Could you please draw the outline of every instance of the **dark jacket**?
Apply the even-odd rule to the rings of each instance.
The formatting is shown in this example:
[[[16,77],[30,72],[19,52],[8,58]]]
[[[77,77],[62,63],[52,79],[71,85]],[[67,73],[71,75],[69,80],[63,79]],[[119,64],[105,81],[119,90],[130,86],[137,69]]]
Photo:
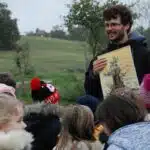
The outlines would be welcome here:
[[[61,128],[61,126],[59,118],[57,114],[51,113],[48,111],[47,110],[48,114],[44,114],[47,112],[45,110],[43,113],[39,111],[38,110],[42,109],[41,110],[43,109],[41,108],[38,107],[43,107],[45,106],[43,105],[36,105],[34,106],[33,106],[29,109],[28,110],[25,115],[24,117],[24,121],[27,125],[26,130],[31,133],[32,133],[34,137],[34,141],[32,144],[32,150],[52,150],[55,145],[56,145],[57,141],[57,137],[60,132]],[[37,112],[35,107],[36,107],[37,106]],[[55,110],[52,112],[56,112]],[[35,108],[31,109],[33,107]]]
[[[150,73],[150,53],[148,50],[147,45],[143,36],[137,36],[137,34],[136,33],[132,33],[129,38],[129,41],[123,44],[120,44],[120,45],[112,43],[108,44],[108,47],[104,53],[110,52],[116,49],[121,48],[125,46],[130,45],[132,50],[132,53],[134,61],[135,67],[137,74],[139,83],[141,83],[141,82],[143,78],[144,74],[149,73]],[[88,94],[96,97],[100,99],[101,101],[103,98],[103,96],[100,82],[99,75],[94,75],[93,72],[93,63],[97,58],[96,56],[90,63],[87,71],[85,74],[85,80],[84,85],[86,94]]]
[[[90,95],[83,95],[85,96],[81,96],[77,98],[77,104],[83,105],[89,107],[92,111],[94,115],[96,110],[96,109],[99,103],[99,99],[96,98]]]

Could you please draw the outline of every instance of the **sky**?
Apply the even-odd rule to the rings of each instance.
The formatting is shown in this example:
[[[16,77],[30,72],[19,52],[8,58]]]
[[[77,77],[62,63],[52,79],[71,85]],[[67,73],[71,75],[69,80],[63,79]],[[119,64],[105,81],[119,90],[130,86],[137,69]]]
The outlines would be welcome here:
[[[18,19],[18,23],[19,31],[23,34],[32,30],[33,32],[37,28],[43,29],[47,31],[50,31],[54,25],[62,25],[63,23],[63,18],[62,16],[66,15],[68,12],[66,5],[67,4],[71,2],[71,0],[29,0],[2,0],[0,1],[5,2],[8,4],[8,8],[10,9],[12,13],[12,17],[14,17]]]
[[[12,11],[12,17],[14,17],[18,19],[18,23],[19,31],[22,33],[20,34],[25,34],[26,32],[33,31],[37,28],[45,30],[49,32],[52,28],[53,26],[57,25],[61,25],[65,22],[63,22],[63,18],[62,16],[66,15],[68,12],[68,8],[67,10],[66,4],[68,4],[72,2],[72,0],[0,0],[0,1],[5,2],[8,4],[8,8]],[[135,1],[137,0],[121,0],[119,1],[125,2],[128,4]],[[147,0],[142,0],[142,2],[145,1],[149,1]],[[104,0],[99,0],[102,1],[106,1]]]

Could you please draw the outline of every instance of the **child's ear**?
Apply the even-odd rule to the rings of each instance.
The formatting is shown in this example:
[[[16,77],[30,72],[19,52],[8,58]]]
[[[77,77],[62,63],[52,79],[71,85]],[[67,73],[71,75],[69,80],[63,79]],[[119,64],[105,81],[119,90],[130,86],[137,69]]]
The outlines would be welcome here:
[[[16,116],[19,114],[19,110],[18,106],[15,106],[13,110],[12,114]]]
[[[130,25],[128,24],[126,25],[125,26],[125,30],[128,31],[130,27]]]
[[[22,108],[23,110],[23,105],[19,104],[20,105],[16,105],[13,111],[13,115],[18,116],[21,112]]]

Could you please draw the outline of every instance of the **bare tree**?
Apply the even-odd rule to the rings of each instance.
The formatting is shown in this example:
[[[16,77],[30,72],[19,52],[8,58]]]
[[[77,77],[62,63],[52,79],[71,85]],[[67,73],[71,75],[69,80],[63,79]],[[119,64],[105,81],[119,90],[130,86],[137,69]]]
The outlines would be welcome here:
[[[118,57],[113,57],[111,63],[110,61],[110,66],[108,72],[104,74],[106,75],[104,76],[108,76],[112,77],[113,83],[111,86],[111,91],[112,93],[115,89],[125,87],[125,85],[123,80],[124,76],[125,78],[126,72],[125,68],[121,69],[119,64],[119,60]]]

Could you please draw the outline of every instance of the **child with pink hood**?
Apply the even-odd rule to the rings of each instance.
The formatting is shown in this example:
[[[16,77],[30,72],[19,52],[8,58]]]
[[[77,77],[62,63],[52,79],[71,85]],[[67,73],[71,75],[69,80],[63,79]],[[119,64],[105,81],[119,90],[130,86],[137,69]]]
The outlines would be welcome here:
[[[145,105],[147,109],[150,109],[150,74],[145,74],[142,82],[140,86],[140,94],[144,101]]]
[[[3,93],[5,93],[14,97],[16,97],[15,92],[15,88],[12,87],[4,84],[2,83],[0,83],[0,94]]]

